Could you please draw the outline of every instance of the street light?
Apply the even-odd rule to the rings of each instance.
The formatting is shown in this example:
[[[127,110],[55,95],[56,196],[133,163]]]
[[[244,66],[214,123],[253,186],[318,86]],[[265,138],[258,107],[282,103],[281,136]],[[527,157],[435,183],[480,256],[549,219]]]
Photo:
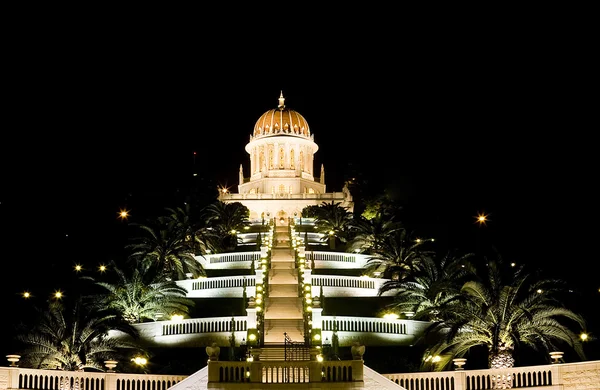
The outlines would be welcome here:
[[[490,220],[488,218],[489,214],[480,213],[474,218],[476,218],[476,222],[474,223],[478,223],[480,225],[486,225],[486,222]]]

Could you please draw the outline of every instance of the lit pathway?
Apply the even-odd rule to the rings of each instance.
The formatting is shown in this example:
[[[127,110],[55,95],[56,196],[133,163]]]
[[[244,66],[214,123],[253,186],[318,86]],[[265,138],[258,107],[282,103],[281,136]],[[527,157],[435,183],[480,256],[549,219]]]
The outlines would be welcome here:
[[[295,267],[294,252],[290,247],[288,226],[276,226],[274,245],[271,251],[271,268],[269,272],[269,295],[265,302],[265,344],[284,344],[284,332],[294,341],[304,342],[303,329],[302,297],[299,298],[297,269]]]

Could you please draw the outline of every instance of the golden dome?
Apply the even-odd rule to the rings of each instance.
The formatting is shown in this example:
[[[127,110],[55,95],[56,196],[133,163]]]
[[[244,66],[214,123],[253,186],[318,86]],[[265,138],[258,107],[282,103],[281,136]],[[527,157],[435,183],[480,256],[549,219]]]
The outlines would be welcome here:
[[[257,121],[254,128],[253,136],[256,138],[277,135],[289,135],[310,138],[310,132],[308,124],[304,117],[299,113],[286,107],[284,103],[285,100],[281,91],[279,99],[279,103],[277,108],[269,110],[263,114]]]

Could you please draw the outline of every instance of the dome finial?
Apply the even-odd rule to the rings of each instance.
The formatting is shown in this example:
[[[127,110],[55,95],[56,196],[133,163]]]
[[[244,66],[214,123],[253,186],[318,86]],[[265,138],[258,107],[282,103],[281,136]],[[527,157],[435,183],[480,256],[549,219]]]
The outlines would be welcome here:
[[[284,105],[285,98],[283,97],[283,93],[281,90],[280,94],[278,108],[281,109],[285,108],[285,103]]]

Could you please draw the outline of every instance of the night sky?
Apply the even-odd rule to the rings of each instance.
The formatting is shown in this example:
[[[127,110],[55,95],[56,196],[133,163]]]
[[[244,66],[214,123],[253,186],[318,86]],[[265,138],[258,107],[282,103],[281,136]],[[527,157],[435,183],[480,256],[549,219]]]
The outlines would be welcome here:
[[[32,309],[18,295],[28,289],[40,305],[57,288],[68,294],[75,262],[85,264],[88,269],[118,257],[129,231],[125,223],[117,218],[118,210],[131,209],[131,221],[142,222],[156,210],[162,210],[161,195],[165,190],[185,186],[195,170],[208,185],[236,186],[238,170],[242,163],[246,177],[250,166],[244,147],[260,114],[275,107],[281,90],[288,106],[306,117],[317,145],[315,171],[324,163],[328,191],[340,191],[345,178],[360,168],[374,185],[390,191],[404,201],[411,214],[423,216],[415,220],[415,229],[438,234],[450,246],[473,250],[478,243],[493,243],[507,259],[526,262],[560,276],[574,285],[581,300],[597,306],[599,294],[596,222],[598,221],[598,163],[594,136],[597,108],[592,101],[597,85],[597,64],[587,52],[560,41],[517,46],[494,44],[446,48],[436,54],[410,56],[401,51],[395,55],[339,46],[323,55],[300,56],[297,62],[282,58],[262,63],[250,55],[198,52],[194,55],[163,44],[157,51],[147,45],[127,47],[51,45],[42,38],[24,56],[10,56],[0,163],[1,291],[9,309],[3,316],[17,316]],[[484,227],[474,224],[477,213],[489,214],[490,222]],[[0,356],[13,352],[0,340]],[[23,48],[15,48],[14,54],[25,54]]]

